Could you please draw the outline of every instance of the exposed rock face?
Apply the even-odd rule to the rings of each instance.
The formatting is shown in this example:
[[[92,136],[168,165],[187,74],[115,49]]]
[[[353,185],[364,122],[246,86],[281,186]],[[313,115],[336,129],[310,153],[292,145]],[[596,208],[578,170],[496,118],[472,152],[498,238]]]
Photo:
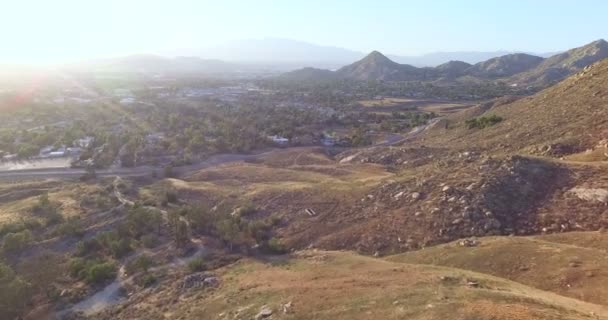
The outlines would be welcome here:
[[[218,278],[212,274],[203,272],[201,273],[197,273],[189,275],[185,277],[181,286],[182,289],[191,289],[207,287],[217,287],[219,284],[219,278]]]
[[[584,188],[574,188],[570,190],[569,189],[569,193],[573,194],[577,197],[582,200],[594,202],[608,203],[608,190],[604,189]]]

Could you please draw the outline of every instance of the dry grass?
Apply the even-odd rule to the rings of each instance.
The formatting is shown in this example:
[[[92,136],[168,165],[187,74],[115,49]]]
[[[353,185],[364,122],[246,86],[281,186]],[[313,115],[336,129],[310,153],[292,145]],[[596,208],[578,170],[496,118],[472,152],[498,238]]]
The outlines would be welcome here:
[[[605,285],[608,280],[608,261],[605,257],[608,246],[608,234],[593,232],[574,232],[570,233],[531,237],[488,237],[480,239],[481,245],[473,248],[463,247],[456,242],[391,257],[388,260],[411,263],[421,263],[465,269],[488,274],[518,282],[533,287],[588,302],[606,305],[608,300],[608,290]]]
[[[449,268],[394,262],[366,257],[347,252],[320,252],[305,251],[287,259],[275,259],[268,261],[245,259],[218,272],[223,283],[216,291],[182,298],[162,315],[166,318],[195,319],[253,319],[263,305],[273,309],[273,319],[455,319],[593,319],[591,311],[604,319],[607,311],[602,307],[562,297],[512,282],[473,272]],[[153,309],[153,305],[136,304],[129,306],[130,310]],[[292,307],[286,315],[282,311],[282,305],[292,301]],[[479,284],[477,288],[467,286],[468,280]],[[151,310],[145,311],[153,315]]]
[[[383,99],[363,100],[357,102],[364,107],[394,107],[399,106],[405,103],[410,103],[418,101],[416,99],[402,98],[381,98]]]

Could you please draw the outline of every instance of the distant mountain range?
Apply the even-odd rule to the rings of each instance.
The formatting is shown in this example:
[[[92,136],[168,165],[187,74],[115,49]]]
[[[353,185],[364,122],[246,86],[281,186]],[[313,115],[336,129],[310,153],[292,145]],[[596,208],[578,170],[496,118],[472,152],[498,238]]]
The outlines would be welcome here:
[[[217,59],[242,64],[281,65],[286,69],[293,68],[310,67],[330,69],[335,69],[365,57],[365,53],[338,47],[318,45],[306,42],[287,39],[273,38],[236,40],[206,48],[171,50],[160,54],[170,56],[194,56],[209,59]],[[386,55],[392,60],[401,64],[408,64],[419,67],[436,66],[452,60],[462,61],[473,64],[496,57],[514,53],[509,51],[479,52],[473,51],[466,52],[438,52],[415,56]],[[544,57],[544,54],[537,54]]]
[[[586,66],[603,59],[608,58],[608,43],[604,40],[598,40],[584,46],[551,56],[547,58],[521,53],[509,54],[489,59],[472,65],[463,61],[450,61],[435,67],[418,67],[393,61],[376,50],[360,60],[339,69],[334,72],[327,70],[308,68],[292,71],[283,75],[284,79],[304,80],[343,79],[366,80],[403,81],[417,80],[422,81],[450,80],[468,79],[493,80],[501,79],[512,83],[544,86],[560,80],[571,74],[580,70]]]

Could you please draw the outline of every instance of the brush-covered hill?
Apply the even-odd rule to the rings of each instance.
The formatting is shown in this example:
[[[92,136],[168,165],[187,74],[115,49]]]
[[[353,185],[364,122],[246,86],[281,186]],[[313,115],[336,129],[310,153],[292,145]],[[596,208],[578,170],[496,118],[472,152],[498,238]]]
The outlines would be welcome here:
[[[308,68],[304,68],[288,72],[280,76],[281,79],[291,81],[315,81],[332,80],[337,79],[336,73],[329,70],[315,68],[311,67],[306,67]]]
[[[608,120],[608,59],[591,66],[563,81],[530,97],[519,99],[511,103],[497,104],[485,109],[477,118],[496,116],[503,118],[501,122],[483,129],[474,128],[469,129],[459,113],[448,117],[448,129],[430,130],[427,136],[427,143],[432,142],[442,145],[448,142],[453,146],[464,148],[477,147],[507,152],[518,151],[549,153],[556,155],[561,155],[583,151],[596,145],[603,139],[608,138],[606,127]]]
[[[417,68],[413,66],[399,64],[391,60],[378,51],[373,51],[363,59],[342,68],[336,71],[337,77],[358,80],[374,80],[397,81],[401,81],[425,79],[427,78],[427,68]]]
[[[493,79],[507,77],[532,69],[541,63],[544,59],[540,57],[522,53],[511,54],[498,57],[476,64],[467,70],[466,71],[467,74],[481,78],[491,78]]]
[[[467,70],[473,65],[462,61],[450,61],[435,67],[437,73],[446,78],[453,79],[466,75]]]
[[[608,57],[608,42],[602,39],[600,39],[584,46],[572,49],[562,53],[549,57],[543,61],[534,68],[528,71],[514,77],[513,81],[531,84],[538,84],[545,85],[554,83],[561,80],[574,73],[579,71],[585,67]]]

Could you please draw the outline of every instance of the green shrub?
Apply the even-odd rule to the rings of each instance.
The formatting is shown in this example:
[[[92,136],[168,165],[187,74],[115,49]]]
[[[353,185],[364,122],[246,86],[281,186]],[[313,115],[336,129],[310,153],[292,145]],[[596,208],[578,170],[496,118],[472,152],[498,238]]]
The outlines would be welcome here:
[[[63,235],[71,236],[75,236],[80,237],[84,234],[84,230],[81,224],[81,223],[80,219],[76,218],[69,218],[67,221],[58,226],[56,230],[55,229],[55,234],[58,235],[65,236]]]
[[[62,222],[64,218],[63,217],[59,210],[59,204],[50,201],[48,194],[44,194],[38,197],[38,202],[32,207],[32,212],[36,215],[43,217],[47,226],[56,224]]]
[[[12,319],[16,318],[25,311],[32,294],[32,286],[27,281],[16,275],[14,271],[7,265],[0,262],[0,316],[4,319]]]
[[[38,220],[34,219],[23,220],[18,222],[14,222],[3,224],[0,228],[0,237],[1,237],[9,233],[17,233],[26,230],[35,230],[41,228],[42,226]]]
[[[160,243],[160,242],[157,236],[153,234],[148,234],[141,237],[141,241],[142,245],[146,248],[153,248],[157,247]]]
[[[70,262],[69,269],[70,275],[75,278],[83,280],[90,284],[97,284],[102,283],[115,277],[117,269],[115,263],[98,260],[89,260],[82,258],[73,258]]]
[[[155,264],[153,259],[150,256],[146,255],[141,255],[127,263],[126,268],[127,272],[130,274],[141,272],[148,272],[149,269]]]
[[[485,116],[477,118],[470,119],[465,121],[465,125],[470,129],[478,128],[479,129],[484,129],[484,128],[492,126],[504,120],[503,119],[503,118],[499,116],[495,115],[490,115],[492,116]]]
[[[145,274],[140,278],[138,282],[141,286],[145,287],[149,287],[153,285],[157,282],[157,278],[154,275],[150,274]]]
[[[191,272],[197,272],[204,271],[206,268],[204,261],[202,258],[198,257],[199,258],[195,258],[188,262],[188,267]]]
[[[268,241],[267,246],[268,251],[272,253],[279,254],[283,254],[287,252],[288,251],[286,247],[280,240],[276,238],[273,238]]]
[[[9,233],[4,236],[3,243],[3,249],[8,252],[12,252],[23,249],[29,245],[32,241],[32,233],[28,230],[24,230],[16,233]]]
[[[118,259],[123,257],[132,251],[133,249],[131,245],[131,241],[128,239],[123,239],[125,238],[117,240],[112,240],[109,244],[109,248],[112,255],[114,257]]]
[[[80,256],[85,256],[91,253],[95,253],[101,249],[102,249],[102,246],[96,237],[92,239],[89,239],[78,242],[75,255]]]
[[[113,263],[109,262],[100,263],[91,265],[87,270],[85,280],[86,281],[91,284],[97,284],[102,283],[108,280],[115,278],[117,269]]]

